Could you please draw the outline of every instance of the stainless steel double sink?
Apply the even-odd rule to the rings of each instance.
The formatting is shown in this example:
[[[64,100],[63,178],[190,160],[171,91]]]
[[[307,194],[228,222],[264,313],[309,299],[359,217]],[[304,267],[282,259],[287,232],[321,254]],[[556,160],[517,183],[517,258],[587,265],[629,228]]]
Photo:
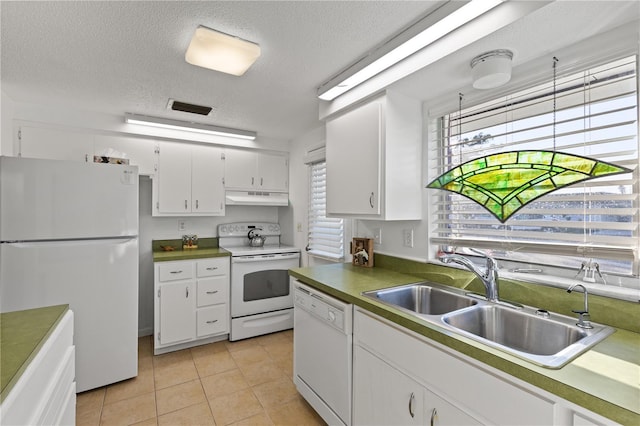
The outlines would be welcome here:
[[[614,332],[613,328],[593,323],[593,329],[584,329],[577,326],[577,318],[506,302],[491,303],[476,294],[430,282],[421,282],[411,284],[361,293],[366,297],[402,311],[452,332],[469,338],[541,366],[549,368],[560,368]]]

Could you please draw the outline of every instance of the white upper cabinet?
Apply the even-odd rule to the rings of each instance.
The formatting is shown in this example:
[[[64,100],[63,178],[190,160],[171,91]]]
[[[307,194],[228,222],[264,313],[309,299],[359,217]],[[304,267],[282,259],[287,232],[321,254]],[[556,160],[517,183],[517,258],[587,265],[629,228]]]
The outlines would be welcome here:
[[[125,154],[124,158],[129,159],[129,164],[138,166],[139,175],[153,175],[155,171],[155,151],[156,141],[148,139],[114,136],[100,135],[76,132],[68,130],[61,130],[38,127],[20,126],[18,130],[16,148],[16,156],[31,158],[93,162],[95,155],[103,155],[111,149]]]
[[[90,134],[75,132],[36,127],[20,126],[18,130],[17,139],[17,143],[14,151],[17,156],[28,158],[63,160],[89,162],[93,162],[94,144],[94,136]]]
[[[222,152],[220,148],[168,142],[160,142],[158,150],[158,170],[154,179],[153,202],[153,216],[162,216],[191,215],[200,216],[215,216],[224,215],[224,203],[223,168]]]
[[[420,220],[422,216],[421,208],[422,190],[421,180],[422,140],[421,102],[395,93],[387,92],[386,94],[326,122],[327,210],[328,216],[380,220]]]
[[[280,192],[288,192],[288,157],[284,155],[269,154],[243,150],[233,149],[226,149],[224,169],[225,173],[225,189],[232,190],[249,191],[254,190]]]
[[[101,155],[111,149],[124,153],[131,163],[128,164],[138,166],[138,171],[139,175],[153,175],[155,172],[155,162],[156,158],[155,153],[157,141],[148,139],[114,136],[96,135],[94,138],[94,155]]]

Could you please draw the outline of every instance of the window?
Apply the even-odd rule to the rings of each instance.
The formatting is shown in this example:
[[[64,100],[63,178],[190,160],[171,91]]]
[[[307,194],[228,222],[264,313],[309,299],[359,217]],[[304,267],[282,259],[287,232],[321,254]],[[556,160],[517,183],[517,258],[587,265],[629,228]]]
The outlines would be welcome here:
[[[638,223],[640,217],[638,173],[639,165],[638,126],[637,57],[633,56],[557,79],[554,92],[553,81],[490,102],[456,111],[441,118],[436,155],[440,173],[474,158],[500,152],[531,149],[560,151],[594,158],[629,168],[635,172],[595,179],[563,188],[540,198],[525,206],[503,224],[476,203],[460,195],[442,191],[433,191],[435,205],[430,242],[469,254],[470,247],[490,250],[493,257],[530,264],[551,265],[577,270],[583,262],[593,259],[603,273],[631,276],[639,274],[638,257],[640,238]],[[435,170],[431,178],[438,176]]]
[[[309,210],[308,214],[309,226],[308,244],[307,249],[310,254],[317,256],[334,260],[342,260],[344,256],[344,226],[343,219],[326,217],[326,162],[322,161],[315,163],[309,165],[310,173]]]

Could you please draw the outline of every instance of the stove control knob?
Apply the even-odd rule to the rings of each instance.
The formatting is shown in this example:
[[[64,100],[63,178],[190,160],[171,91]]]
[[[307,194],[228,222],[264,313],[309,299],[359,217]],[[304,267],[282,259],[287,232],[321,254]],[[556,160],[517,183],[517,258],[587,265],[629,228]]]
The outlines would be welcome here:
[[[329,312],[328,310],[328,318],[330,322],[335,322],[336,318],[336,316],[334,312],[330,310]]]

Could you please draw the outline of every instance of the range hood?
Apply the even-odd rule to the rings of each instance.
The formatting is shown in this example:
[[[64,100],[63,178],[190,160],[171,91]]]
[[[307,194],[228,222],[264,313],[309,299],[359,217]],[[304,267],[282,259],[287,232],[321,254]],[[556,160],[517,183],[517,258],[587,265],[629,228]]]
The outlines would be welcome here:
[[[276,192],[250,191],[226,191],[226,205],[267,206],[288,206],[289,202],[288,197],[288,193]]]

